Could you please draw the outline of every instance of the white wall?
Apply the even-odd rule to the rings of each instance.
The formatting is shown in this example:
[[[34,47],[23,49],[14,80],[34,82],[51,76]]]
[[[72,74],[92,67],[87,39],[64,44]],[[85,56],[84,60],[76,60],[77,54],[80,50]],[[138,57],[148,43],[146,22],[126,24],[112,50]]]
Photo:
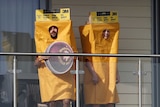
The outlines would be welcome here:
[[[73,27],[79,52],[81,52],[81,48],[80,37],[78,28],[80,25],[84,25],[87,20],[89,12],[92,11],[98,11],[113,10],[118,11],[119,15],[120,30],[119,41],[119,53],[132,54],[150,54],[151,52],[151,5],[150,0],[97,0],[52,0],[52,8],[70,7],[71,11],[71,19],[73,22]],[[133,75],[133,71],[137,73],[138,69],[138,58],[121,58],[123,57],[119,58],[118,67],[118,71],[119,69],[121,79],[121,83],[117,85],[120,98],[120,103],[117,104],[116,107],[138,107],[138,75]],[[152,102],[151,101],[151,63],[150,59],[143,58],[142,65],[142,69],[143,73],[147,71],[147,75],[143,75],[142,78],[143,83],[142,88],[143,95],[142,98],[142,103],[143,103],[145,107],[150,107]]]

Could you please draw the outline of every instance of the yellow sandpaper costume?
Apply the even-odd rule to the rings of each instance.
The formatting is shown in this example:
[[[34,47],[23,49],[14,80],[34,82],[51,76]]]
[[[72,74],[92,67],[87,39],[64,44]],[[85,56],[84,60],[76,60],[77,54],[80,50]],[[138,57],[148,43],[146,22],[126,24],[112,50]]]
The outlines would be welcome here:
[[[119,98],[117,93],[116,84],[117,63],[117,58],[115,57],[87,57],[84,59],[88,59],[92,64],[95,71],[98,76],[99,80],[98,84],[93,84],[91,74],[85,66],[84,83],[84,89],[85,103],[88,104],[102,104],[115,103],[119,102]],[[116,54],[118,51],[118,43],[119,29],[119,25],[118,23],[115,23],[111,24],[89,24],[80,27],[81,40],[82,44],[83,52],[86,53],[112,54]],[[109,38],[105,39],[103,38],[102,34],[105,29],[107,29],[110,33],[110,34]]]
[[[53,101],[66,99],[70,99],[74,100],[75,98],[74,90],[75,86],[75,80],[74,75],[70,74],[70,72],[68,72],[64,74],[56,74],[52,73],[44,64],[44,67],[42,67],[38,68],[38,72],[40,87],[41,98],[42,102],[48,102]],[[55,41],[63,41],[68,43],[72,48],[75,53],[77,51],[76,46],[75,38],[72,29],[72,22],[70,21],[38,21],[36,22],[35,23],[35,35],[36,51],[39,53],[44,53],[49,45]],[[50,35],[48,29],[52,26],[57,26],[58,28],[58,37],[56,40],[52,39]]]

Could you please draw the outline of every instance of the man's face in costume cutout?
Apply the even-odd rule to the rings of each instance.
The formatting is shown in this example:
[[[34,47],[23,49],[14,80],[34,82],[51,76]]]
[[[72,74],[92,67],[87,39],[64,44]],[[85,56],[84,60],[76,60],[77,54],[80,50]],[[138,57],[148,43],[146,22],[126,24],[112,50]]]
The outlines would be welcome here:
[[[50,28],[49,26],[49,31],[51,38],[56,39],[58,35],[58,27],[56,26],[51,26]]]

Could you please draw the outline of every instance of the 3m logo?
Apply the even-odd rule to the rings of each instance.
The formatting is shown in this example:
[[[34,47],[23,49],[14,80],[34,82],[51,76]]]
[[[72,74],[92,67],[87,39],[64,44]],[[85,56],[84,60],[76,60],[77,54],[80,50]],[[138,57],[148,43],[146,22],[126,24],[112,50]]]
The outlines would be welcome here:
[[[69,9],[65,9],[61,11],[63,12],[61,13],[69,13]]]

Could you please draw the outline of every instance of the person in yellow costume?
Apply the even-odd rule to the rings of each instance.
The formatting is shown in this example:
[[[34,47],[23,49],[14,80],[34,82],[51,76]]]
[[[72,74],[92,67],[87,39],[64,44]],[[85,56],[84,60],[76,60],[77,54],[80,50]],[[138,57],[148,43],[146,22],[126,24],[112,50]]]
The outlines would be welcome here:
[[[38,68],[38,72],[40,84],[40,88],[41,98],[42,102],[48,104],[48,107],[56,107],[57,102],[61,102],[62,100],[63,107],[68,107],[70,106],[70,102],[71,100],[75,100],[74,87],[74,76],[68,72],[64,74],[55,74],[48,70],[49,69],[45,66],[44,61],[48,59],[48,56],[38,56],[35,61],[35,64]],[[57,40],[58,36],[58,27],[56,26],[50,26],[49,29],[50,39],[54,40],[53,41],[53,42]],[[40,45],[43,46],[43,44]],[[38,24],[37,25],[38,27]]]
[[[120,82],[119,81],[119,74],[117,70],[116,64],[117,62],[117,58],[113,57],[97,57],[94,56],[90,57],[85,57],[85,63],[84,86],[84,97],[85,103],[86,105],[90,105],[93,107],[99,107],[102,105],[104,105],[106,107],[114,107],[114,104],[119,102],[119,100],[116,87],[116,83]],[[82,30],[81,28],[82,43],[82,47],[84,52],[89,53],[105,54],[112,53],[116,53],[117,51],[117,44],[118,34],[114,32],[117,30],[112,28],[114,27],[112,26],[108,27],[111,29],[107,29],[101,30],[107,26],[105,25],[95,25],[89,24],[85,26],[84,25]]]

